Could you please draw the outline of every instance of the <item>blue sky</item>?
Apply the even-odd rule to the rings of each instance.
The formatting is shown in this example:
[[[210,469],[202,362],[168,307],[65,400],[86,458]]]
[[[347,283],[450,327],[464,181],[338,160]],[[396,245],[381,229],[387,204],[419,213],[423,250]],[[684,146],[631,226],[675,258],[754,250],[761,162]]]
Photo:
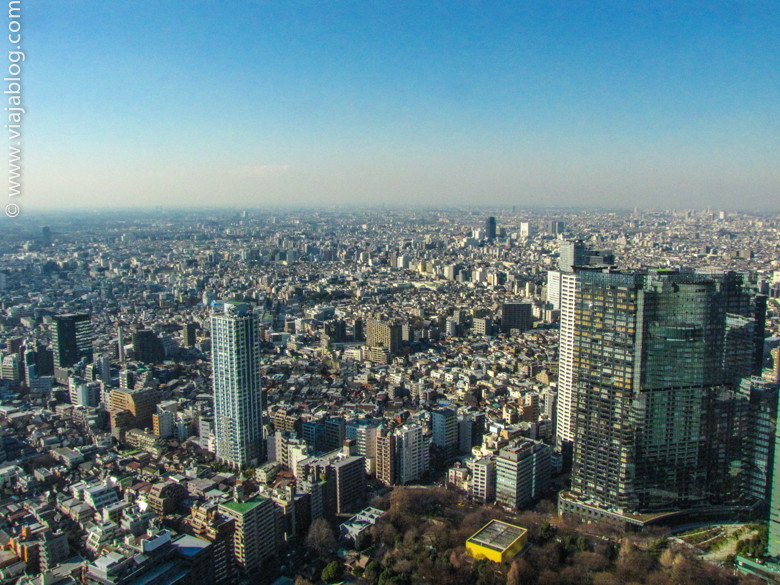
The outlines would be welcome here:
[[[294,1],[256,2],[23,0],[24,100],[24,206],[31,208],[130,206],[401,205],[509,205],[761,208],[777,210],[780,190],[780,2],[418,2]]]

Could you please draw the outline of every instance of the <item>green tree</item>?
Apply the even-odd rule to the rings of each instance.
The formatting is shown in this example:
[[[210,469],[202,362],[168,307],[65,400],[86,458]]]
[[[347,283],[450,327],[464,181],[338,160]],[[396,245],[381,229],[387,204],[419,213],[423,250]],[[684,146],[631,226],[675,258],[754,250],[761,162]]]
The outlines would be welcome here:
[[[321,579],[328,583],[332,583],[338,581],[341,577],[343,573],[343,568],[338,561],[332,561],[324,568],[321,574]]]

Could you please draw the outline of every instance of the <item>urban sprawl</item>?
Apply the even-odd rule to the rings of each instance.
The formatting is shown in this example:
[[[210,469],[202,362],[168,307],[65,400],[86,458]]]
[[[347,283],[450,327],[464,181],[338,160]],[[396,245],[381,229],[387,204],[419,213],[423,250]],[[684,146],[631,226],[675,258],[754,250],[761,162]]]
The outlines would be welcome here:
[[[508,562],[542,537],[506,520],[547,500],[555,506],[549,517],[613,523],[629,530],[719,522],[769,523],[768,551],[735,563],[761,574],[780,553],[780,471],[775,450],[780,372],[780,215],[706,210],[666,211],[496,210],[293,210],[104,212],[22,217],[0,236],[0,583],[41,584],[290,583],[320,580],[317,545],[337,540],[333,577],[354,582],[409,583],[400,565],[374,579],[365,534],[388,513],[388,494],[402,486],[451,491],[462,505],[496,510],[495,518],[465,543],[465,552],[485,562]]]

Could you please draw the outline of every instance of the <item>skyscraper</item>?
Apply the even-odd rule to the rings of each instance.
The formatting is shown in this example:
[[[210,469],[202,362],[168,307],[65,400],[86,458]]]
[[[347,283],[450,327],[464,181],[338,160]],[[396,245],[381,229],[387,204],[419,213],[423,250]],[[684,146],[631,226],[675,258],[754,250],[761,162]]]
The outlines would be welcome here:
[[[211,320],[212,364],[214,397],[216,454],[218,458],[240,468],[258,465],[262,457],[262,411],[259,342],[257,317],[246,303],[228,302],[214,302]]]
[[[54,317],[52,332],[52,347],[54,354],[54,363],[56,367],[66,368],[76,364],[84,357],[90,363],[93,359],[93,350],[92,343],[94,335],[90,317],[88,313],[58,315]]]
[[[710,274],[663,271],[630,274],[577,271],[573,332],[561,333],[562,343],[573,340],[570,357],[561,347],[561,360],[570,359],[572,365],[570,425],[574,441],[572,492],[561,494],[562,509],[566,512],[599,509],[620,514],[639,512],[647,513],[692,507],[732,503],[744,496],[744,482],[738,471],[742,464],[739,413],[743,399],[737,392],[738,380],[758,371],[753,345],[763,333],[763,314],[760,302],[743,287],[741,276],[734,273]],[[559,431],[563,413],[559,410]]]
[[[496,219],[494,216],[489,216],[486,220],[486,236],[489,241],[495,240],[497,234]]]
[[[565,225],[563,221],[557,220],[548,220],[546,224],[546,229],[548,233],[554,236],[557,236],[561,234],[565,231]]]
[[[532,313],[533,305],[530,303],[502,303],[502,310],[501,331],[508,334],[512,329],[516,329],[522,332],[531,329],[533,325],[533,317]]]
[[[572,422],[572,393],[574,370],[574,338],[575,316],[576,274],[562,273],[558,272],[560,289],[559,301],[561,313],[560,318],[559,357],[559,372],[557,401],[556,434],[558,442],[572,442],[574,438]]]
[[[585,253],[586,249],[583,241],[563,241],[560,245],[559,268],[561,272],[573,272],[575,266],[580,266],[585,264]]]

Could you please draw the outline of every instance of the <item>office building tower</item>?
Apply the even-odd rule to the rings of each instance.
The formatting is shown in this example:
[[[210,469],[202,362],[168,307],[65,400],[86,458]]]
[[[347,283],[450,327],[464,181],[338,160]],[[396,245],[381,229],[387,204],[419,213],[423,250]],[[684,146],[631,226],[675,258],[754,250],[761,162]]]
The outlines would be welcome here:
[[[443,408],[432,412],[431,415],[433,440],[433,444],[440,449],[443,454],[445,463],[455,458],[458,452],[458,423],[457,414],[453,409]]]
[[[258,465],[262,459],[263,452],[260,356],[257,316],[247,304],[234,302],[214,303],[211,321],[212,363],[214,398],[214,421],[217,458],[240,468]]]
[[[315,420],[311,421],[302,422],[302,437],[313,453],[317,454],[327,452],[325,447],[326,441],[326,428],[324,422],[320,420]]]
[[[543,443],[525,439],[521,439],[517,442],[501,449],[495,463],[496,469],[496,502],[505,507],[515,509],[520,508],[539,498],[549,485],[552,471],[552,449]]]
[[[559,268],[560,272],[573,272],[575,266],[581,266],[585,264],[585,255],[586,249],[583,241],[562,241],[560,245]]]
[[[198,327],[197,323],[186,323],[183,328],[182,333],[182,343],[185,347],[190,348],[194,347],[197,342],[197,331]]]
[[[771,484],[771,493],[769,517],[768,530],[768,539],[767,554],[772,557],[780,560],[780,425],[775,424],[773,461],[770,484]]]
[[[555,220],[549,220],[546,225],[546,230],[548,234],[555,236],[562,234],[565,230],[565,225],[563,221]]]
[[[494,216],[491,216],[486,219],[485,229],[486,231],[486,236],[489,241],[495,240],[497,234],[496,219]]]
[[[750,497],[770,503],[772,491],[772,477],[775,454],[775,439],[778,409],[778,385],[756,377],[742,379],[739,392],[747,399],[747,407],[744,411],[744,431],[742,435],[743,449],[743,462],[742,467],[745,493]]]
[[[54,317],[52,331],[52,345],[55,366],[59,368],[66,368],[74,365],[84,358],[90,363],[93,359],[93,349],[92,345],[94,334],[89,313],[84,313],[58,315]]]
[[[581,240],[575,241],[562,241],[560,247],[559,270],[563,272],[573,272],[576,267],[606,267],[614,264],[614,256],[610,250],[589,250]]]
[[[123,331],[121,325],[117,327],[117,336],[118,334],[117,343],[117,358],[120,363],[124,363],[126,358],[124,343]]]
[[[346,438],[346,423],[343,417],[332,417],[324,420],[324,450],[327,452],[333,451],[341,448]]]
[[[530,303],[502,303],[502,312],[501,331],[504,333],[509,333],[514,329],[521,332],[529,330],[533,327],[533,318],[532,311],[534,306]]]
[[[529,222],[520,222],[520,238],[530,238],[533,234],[533,230]]]
[[[734,382],[759,370],[753,346],[763,334],[765,304],[744,288],[741,275],[654,271],[626,274],[614,272],[577,271],[576,275],[571,392],[571,421],[574,443],[571,493],[561,493],[560,504],[564,513],[591,513],[597,509],[612,515],[655,512],[732,504],[745,496],[743,479],[738,477],[743,457],[740,416],[744,403]]]
[[[49,226],[45,226],[41,228],[41,243],[42,247],[47,248],[51,247],[52,243],[51,230]]]
[[[151,330],[139,328],[133,334],[132,342],[134,355],[136,360],[145,363],[161,363],[165,358],[165,352],[163,344],[159,337]]]

